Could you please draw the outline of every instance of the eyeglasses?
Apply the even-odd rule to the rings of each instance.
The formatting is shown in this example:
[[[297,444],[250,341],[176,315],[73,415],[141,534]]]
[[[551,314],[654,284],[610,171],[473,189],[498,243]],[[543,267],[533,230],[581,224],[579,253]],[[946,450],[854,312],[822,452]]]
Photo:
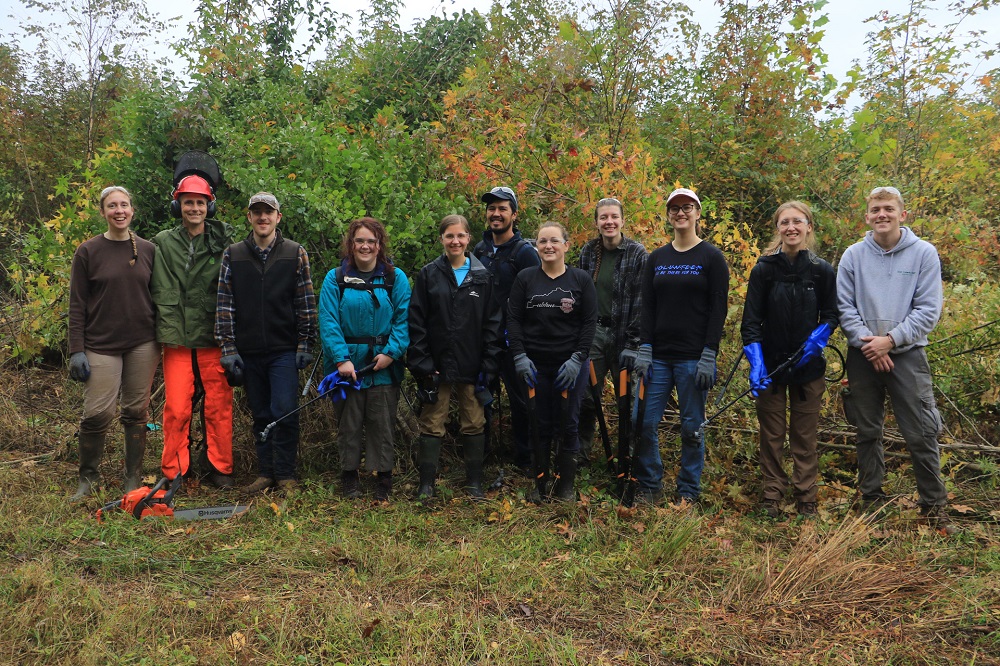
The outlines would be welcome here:
[[[685,213],[690,213],[696,208],[695,204],[691,203],[687,203],[679,206],[677,205],[672,205],[667,207],[668,214],[675,215],[682,211]]]
[[[567,240],[560,238],[539,238],[536,242],[537,246],[559,245],[564,244]]]
[[[491,189],[489,193],[494,195],[499,194],[507,194],[512,196],[516,196],[514,192],[511,188],[504,186],[499,186]]]
[[[451,233],[442,235],[442,237],[445,241],[464,240],[468,239],[470,236],[470,234],[462,232],[464,233]]]
[[[875,188],[870,192],[869,197],[870,197],[885,193],[897,197],[902,198],[900,190],[894,187],[888,186],[880,186]]]
[[[614,205],[622,207],[622,203],[618,199],[609,197],[610,198],[603,198],[597,202],[596,208],[598,208],[609,205]]]
[[[374,239],[370,239],[355,238],[353,241],[354,245],[359,247],[366,246],[371,246],[373,247],[378,245],[378,240]]]
[[[777,225],[783,227],[793,225],[807,225],[810,223],[809,220],[801,218],[787,218],[779,221]]]

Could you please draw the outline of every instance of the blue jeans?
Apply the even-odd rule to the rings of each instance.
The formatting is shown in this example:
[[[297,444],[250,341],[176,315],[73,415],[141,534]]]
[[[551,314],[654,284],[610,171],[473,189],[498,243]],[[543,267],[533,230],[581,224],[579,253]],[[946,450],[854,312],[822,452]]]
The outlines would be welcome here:
[[[677,493],[681,498],[696,499],[700,496],[700,480],[705,458],[704,437],[695,435],[704,419],[707,391],[699,390],[695,384],[695,373],[698,360],[671,362],[653,359],[652,376],[645,389],[645,409],[640,450],[636,454],[635,473],[640,489],[646,491],[658,491],[662,489],[663,464],[661,459],[658,435],[658,426],[671,393],[676,388],[681,420],[681,449],[680,470],[677,480]],[[633,409],[633,420],[637,419],[638,407],[637,403]]]
[[[299,433],[299,414],[284,419],[271,430],[266,441],[261,441],[260,434],[267,425],[297,408],[298,398],[298,372],[295,366],[295,351],[274,354],[256,355],[242,355],[244,365],[245,389],[252,414],[259,475],[277,480],[296,479],[296,462]]]

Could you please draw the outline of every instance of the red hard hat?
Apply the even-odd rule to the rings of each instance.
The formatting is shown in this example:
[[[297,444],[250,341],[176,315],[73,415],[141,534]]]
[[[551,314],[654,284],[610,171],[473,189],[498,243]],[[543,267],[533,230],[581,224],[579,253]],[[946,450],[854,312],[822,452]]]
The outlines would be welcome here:
[[[204,178],[196,175],[190,175],[183,178],[178,184],[173,194],[173,199],[177,200],[181,194],[186,193],[204,195],[211,201],[215,201],[215,197],[209,184]]]

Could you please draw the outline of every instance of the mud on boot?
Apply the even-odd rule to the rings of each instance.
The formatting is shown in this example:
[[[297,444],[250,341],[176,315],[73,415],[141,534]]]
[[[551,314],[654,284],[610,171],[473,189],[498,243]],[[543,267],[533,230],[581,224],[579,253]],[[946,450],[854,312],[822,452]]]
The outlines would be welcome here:
[[[146,448],[148,430],[146,424],[125,426],[124,430],[125,444],[125,453],[124,492],[127,493],[140,487],[141,483],[143,461]]]
[[[68,500],[77,503],[93,493],[99,481],[100,477],[98,468],[102,458],[105,444],[105,434],[79,433],[78,438],[80,464],[79,469],[79,484],[75,493]]]

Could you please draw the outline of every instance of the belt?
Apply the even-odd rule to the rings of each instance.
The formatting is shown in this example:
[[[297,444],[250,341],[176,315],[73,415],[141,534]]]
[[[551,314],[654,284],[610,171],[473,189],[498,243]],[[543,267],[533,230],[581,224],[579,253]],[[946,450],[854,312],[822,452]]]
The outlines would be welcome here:
[[[597,321],[598,325],[608,328],[614,328],[616,324],[616,320],[612,317],[608,316],[606,317],[599,317]]]
[[[365,344],[373,347],[387,344],[389,337],[388,333],[384,335],[372,336],[345,336],[345,342],[349,344]]]

